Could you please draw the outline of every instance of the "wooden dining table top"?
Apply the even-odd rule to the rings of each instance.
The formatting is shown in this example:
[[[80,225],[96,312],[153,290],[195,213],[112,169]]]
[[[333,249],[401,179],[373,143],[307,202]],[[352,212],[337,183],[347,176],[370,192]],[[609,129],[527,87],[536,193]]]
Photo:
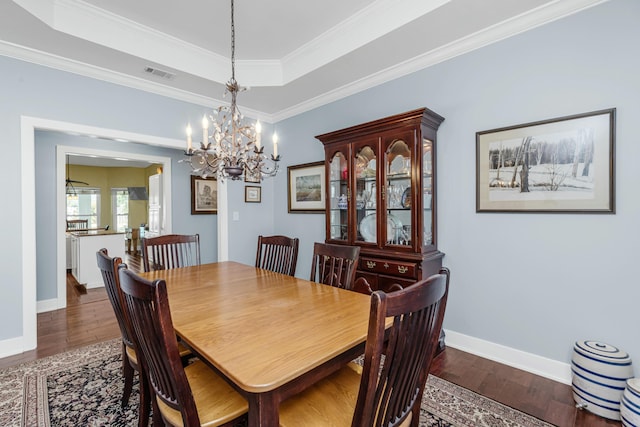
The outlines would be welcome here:
[[[190,267],[144,273],[140,275],[150,280],[162,279],[166,281],[173,324],[177,334],[198,354],[240,388],[250,394],[269,393],[298,378],[349,350],[363,344],[366,339],[370,307],[370,296],[268,271],[234,262],[220,262]]]

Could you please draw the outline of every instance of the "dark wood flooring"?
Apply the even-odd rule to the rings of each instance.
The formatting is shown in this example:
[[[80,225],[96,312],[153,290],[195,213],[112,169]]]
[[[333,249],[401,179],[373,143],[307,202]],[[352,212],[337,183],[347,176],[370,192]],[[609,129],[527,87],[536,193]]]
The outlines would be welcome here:
[[[480,394],[517,409],[557,426],[582,426],[589,427],[620,426],[620,423],[605,419],[575,408],[570,386],[553,381],[464,352],[449,347],[435,358],[431,373]],[[38,349],[20,354],[0,359],[0,368],[6,367],[59,353],[106,340],[119,337],[120,333],[110,304],[103,288],[86,290],[78,285],[74,278],[69,274],[67,280],[67,308],[59,310],[38,314]],[[126,256],[124,261],[135,271],[142,271],[139,256]]]

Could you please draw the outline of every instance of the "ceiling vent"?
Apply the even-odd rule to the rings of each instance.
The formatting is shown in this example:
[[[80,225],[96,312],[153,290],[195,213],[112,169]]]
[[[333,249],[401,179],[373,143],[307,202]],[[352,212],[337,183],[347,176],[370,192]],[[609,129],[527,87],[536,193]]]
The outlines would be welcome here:
[[[170,72],[158,69],[151,67],[146,67],[144,70],[145,72],[164,79],[171,80],[175,77],[175,74],[174,74]]]

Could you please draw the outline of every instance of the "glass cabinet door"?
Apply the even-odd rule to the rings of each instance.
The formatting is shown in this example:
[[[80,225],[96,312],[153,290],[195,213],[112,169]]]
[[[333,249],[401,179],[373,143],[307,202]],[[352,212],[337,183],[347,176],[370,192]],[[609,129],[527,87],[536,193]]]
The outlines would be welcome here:
[[[423,219],[423,232],[422,241],[423,246],[428,246],[433,244],[433,202],[432,198],[433,190],[433,166],[434,162],[433,155],[433,141],[425,138],[422,143],[422,175]]]
[[[377,158],[375,146],[366,145],[354,150],[355,188],[355,193],[356,241],[361,242],[369,242],[374,244],[378,242],[376,213],[377,201],[377,184],[376,180],[377,172]]]
[[[385,152],[386,165],[385,194],[385,202],[386,224],[381,225],[385,236],[385,245],[412,247],[411,235],[412,221],[411,170],[411,150],[409,144],[402,139],[395,139],[388,146]]]
[[[329,226],[330,238],[333,240],[342,240],[346,241],[348,238],[348,210],[349,206],[348,171],[348,164],[346,156],[341,152],[337,152],[331,159],[329,163],[329,201],[330,205],[329,216]]]

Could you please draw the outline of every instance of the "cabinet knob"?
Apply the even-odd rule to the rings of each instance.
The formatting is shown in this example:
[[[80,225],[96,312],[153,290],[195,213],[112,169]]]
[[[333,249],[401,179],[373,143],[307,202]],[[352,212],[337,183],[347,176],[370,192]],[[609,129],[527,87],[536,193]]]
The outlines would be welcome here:
[[[366,263],[368,268],[371,269],[375,268],[376,264],[376,262],[371,261],[367,261],[367,263]]]
[[[385,264],[383,265],[385,269],[388,269],[389,268],[389,264],[385,262]]]
[[[406,273],[408,271],[408,267],[404,266],[398,266],[398,272],[402,274]]]

